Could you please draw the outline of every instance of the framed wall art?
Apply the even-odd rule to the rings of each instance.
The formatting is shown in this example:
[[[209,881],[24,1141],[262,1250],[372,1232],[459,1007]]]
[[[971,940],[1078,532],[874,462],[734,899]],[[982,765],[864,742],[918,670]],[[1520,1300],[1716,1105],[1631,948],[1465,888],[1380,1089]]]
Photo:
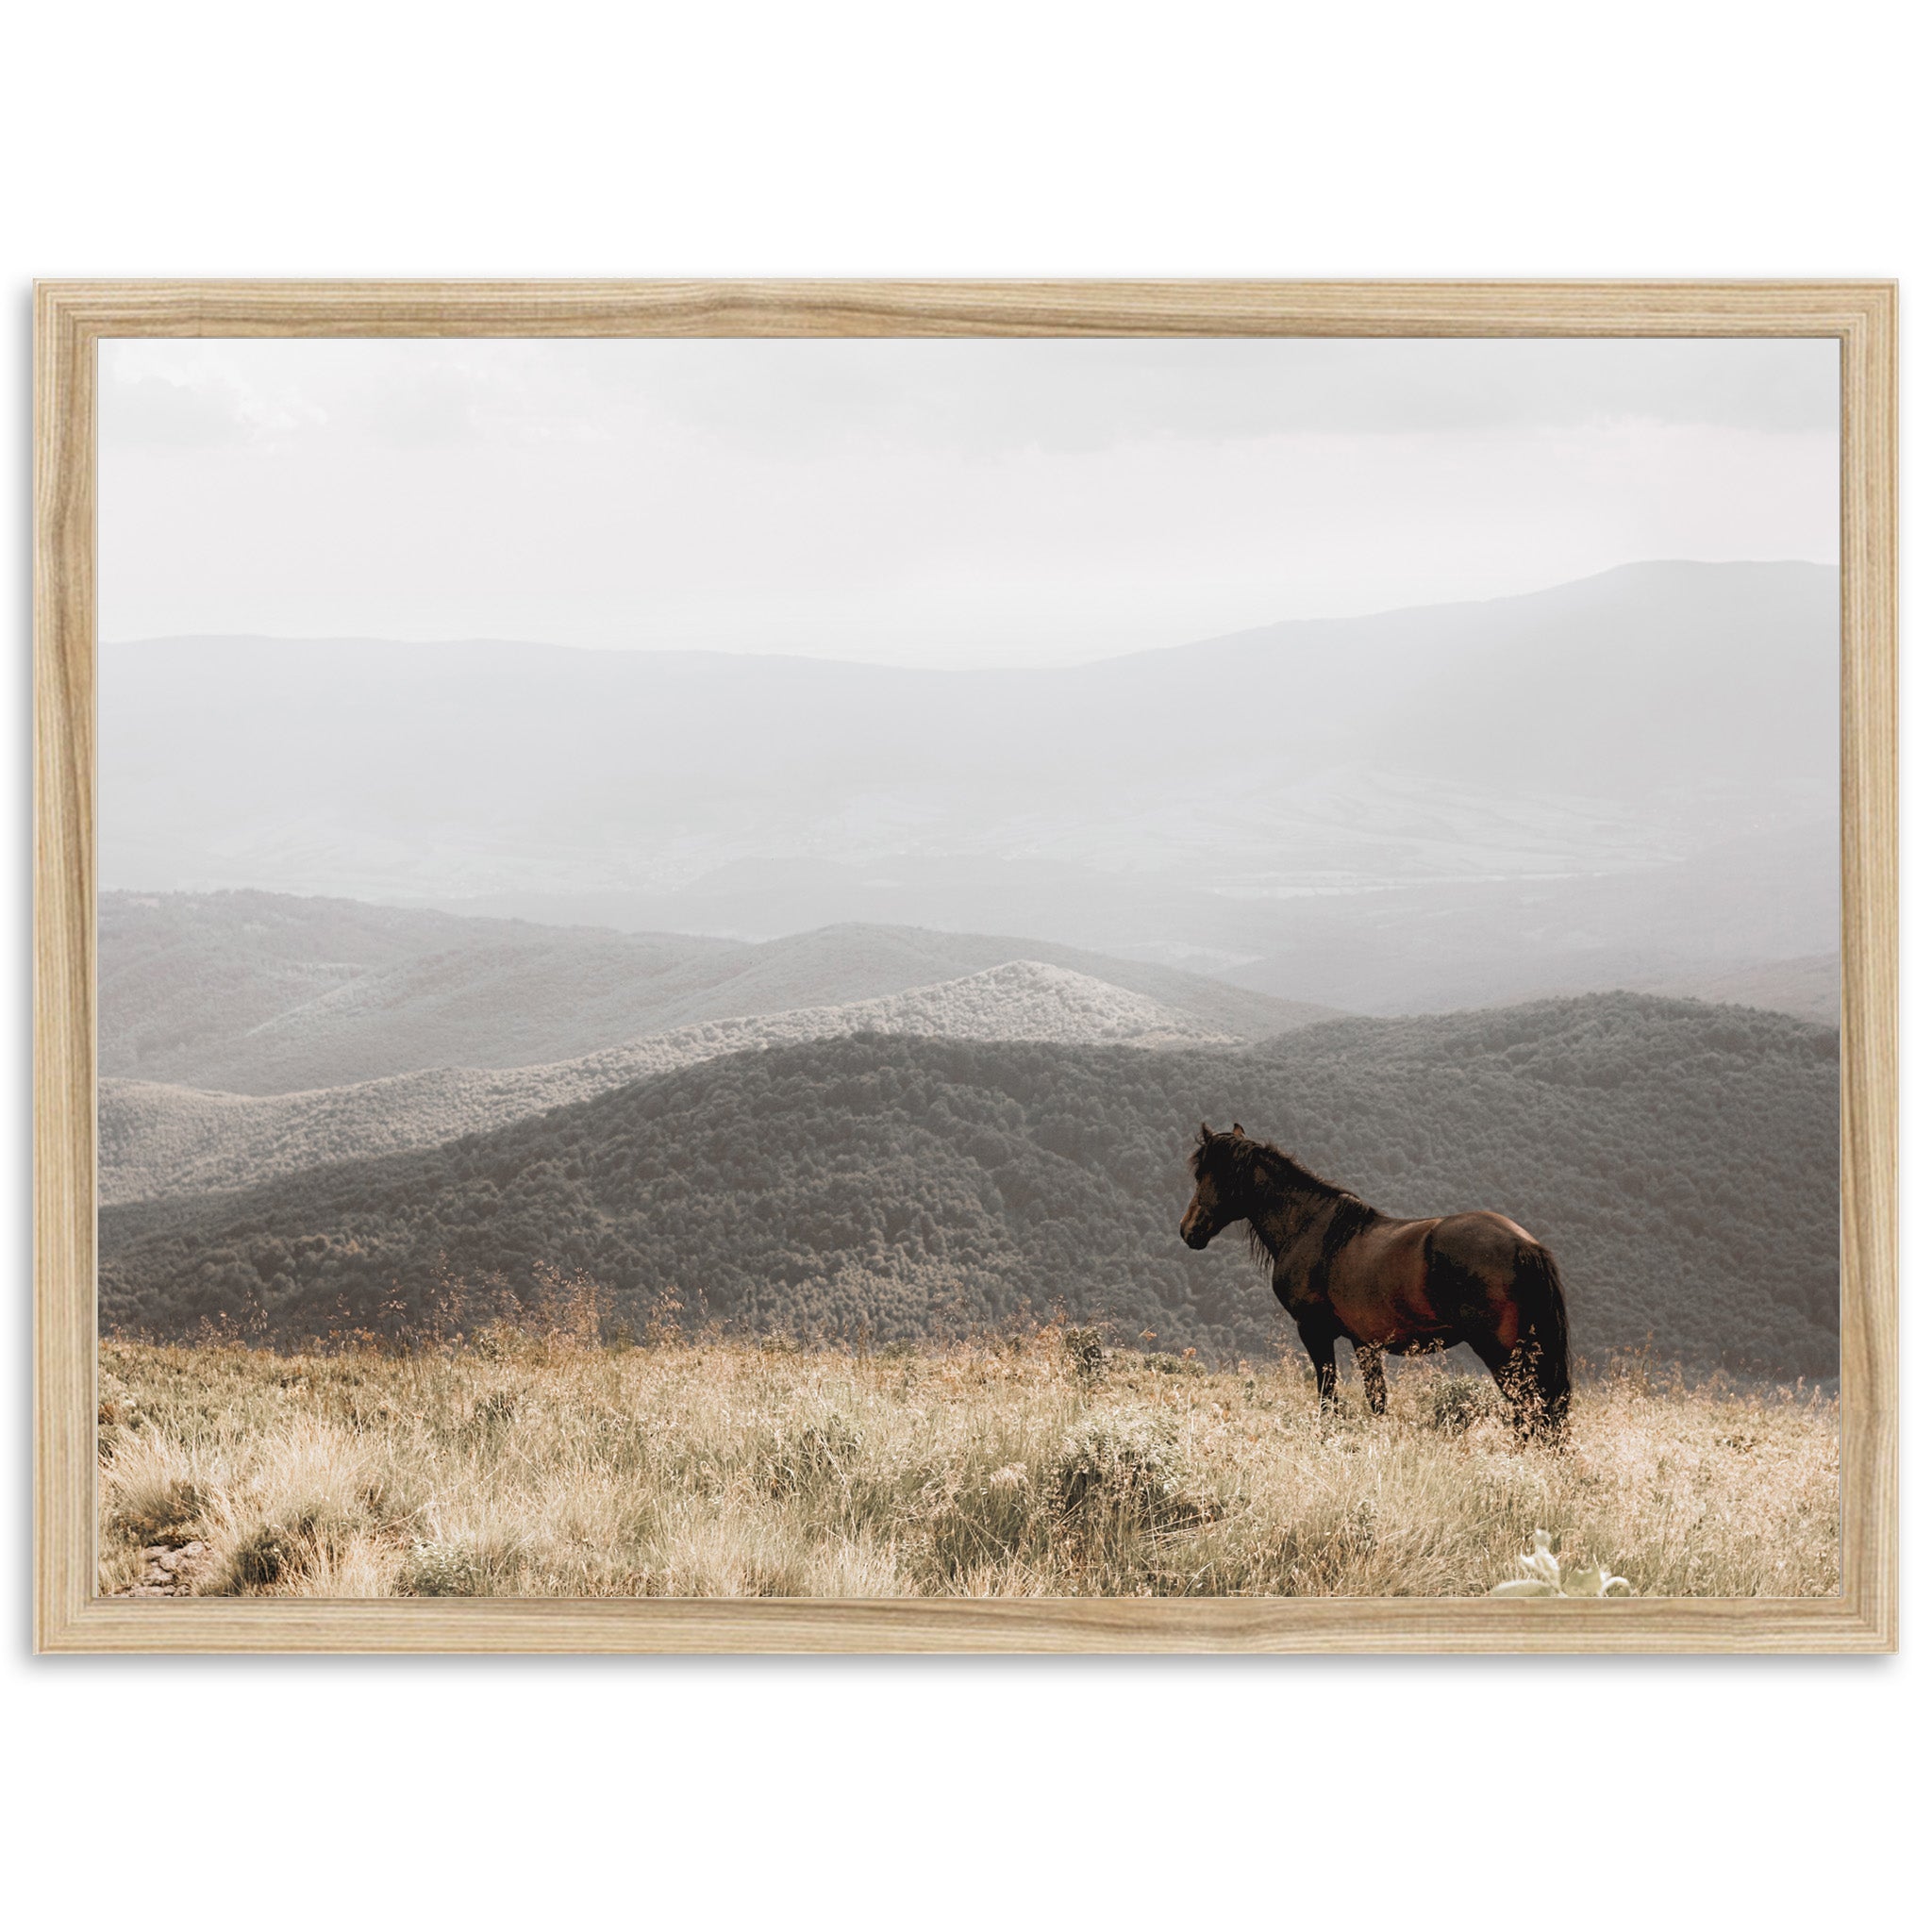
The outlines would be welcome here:
[[[1857,1651],[1896,1644],[1895,290],[1888,283],[51,283],[37,292],[37,1641],[44,1651]]]

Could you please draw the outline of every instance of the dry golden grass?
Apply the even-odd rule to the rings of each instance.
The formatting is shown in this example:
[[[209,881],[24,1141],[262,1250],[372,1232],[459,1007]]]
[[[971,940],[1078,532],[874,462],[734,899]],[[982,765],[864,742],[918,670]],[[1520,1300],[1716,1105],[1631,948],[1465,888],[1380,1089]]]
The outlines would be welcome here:
[[[1077,1332],[1046,1327],[1017,1338],[919,1353],[856,1356],[725,1341],[622,1348],[495,1330],[471,1345],[397,1356],[366,1351],[311,1356],[102,1343],[100,1590],[125,1591],[141,1576],[143,1545],[205,1543],[189,1578],[197,1593],[358,1595],[1474,1594],[1507,1576],[1539,1527],[1553,1530],[1566,1563],[1605,1562],[1642,1594],[1812,1595],[1839,1589],[1837,1404],[1811,1392],[1690,1389],[1634,1366],[1582,1385],[1567,1452],[1519,1448],[1478,1387],[1425,1364],[1393,1364],[1389,1415],[1321,1417],[1297,1365],[1206,1374],[1187,1361],[1082,1350]]]

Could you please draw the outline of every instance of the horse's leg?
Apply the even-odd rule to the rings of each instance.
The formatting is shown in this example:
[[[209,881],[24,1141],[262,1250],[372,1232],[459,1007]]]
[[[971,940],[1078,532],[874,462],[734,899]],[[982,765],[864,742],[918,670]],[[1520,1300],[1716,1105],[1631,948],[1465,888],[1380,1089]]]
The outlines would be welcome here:
[[[1386,1413],[1387,1392],[1382,1353],[1379,1349],[1367,1344],[1357,1344],[1355,1351],[1357,1366],[1362,1381],[1367,1401],[1372,1413],[1379,1417]]]
[[[1337,1391],[1336,1345],[1340,1333],[1332,1321],[1317,1316],[1297,1321],[1298,1331],[1315,1369],[1318,1391],[1318,1409],[1326,1410],[1341,1407]]]
[[[1521,1348],[1505,1345],[1494,1334],[1476,1333],[1467,1336],[1470,1346],[1485,1365],[1510,1409],[1517,1436],[1525,1442],[1535,1434],[1536,1413],[1533,1374]]]

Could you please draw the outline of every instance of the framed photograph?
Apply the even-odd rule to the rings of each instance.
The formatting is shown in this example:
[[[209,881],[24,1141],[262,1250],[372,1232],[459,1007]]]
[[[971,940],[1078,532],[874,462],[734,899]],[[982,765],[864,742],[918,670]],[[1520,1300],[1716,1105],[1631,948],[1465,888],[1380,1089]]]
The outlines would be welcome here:
[[[1888,283],[52,283],[37,305],[37,1642],[45,1651],[1874,1651],[1897,1642],[1895,289]]]

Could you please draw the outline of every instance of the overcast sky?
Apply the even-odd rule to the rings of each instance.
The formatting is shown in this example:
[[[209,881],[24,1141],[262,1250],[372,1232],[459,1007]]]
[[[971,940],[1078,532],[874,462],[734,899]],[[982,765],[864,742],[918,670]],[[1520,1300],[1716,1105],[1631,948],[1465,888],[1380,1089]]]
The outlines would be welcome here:
[[[1065,663],[1266,624],[1534,590],[1637,559],[1838,559],[1838,351],[1835,341],[122,341],[101,345],[100,625],[104,640],[192,634],[518,639],[593,646],[786,652],[912,664]]]

